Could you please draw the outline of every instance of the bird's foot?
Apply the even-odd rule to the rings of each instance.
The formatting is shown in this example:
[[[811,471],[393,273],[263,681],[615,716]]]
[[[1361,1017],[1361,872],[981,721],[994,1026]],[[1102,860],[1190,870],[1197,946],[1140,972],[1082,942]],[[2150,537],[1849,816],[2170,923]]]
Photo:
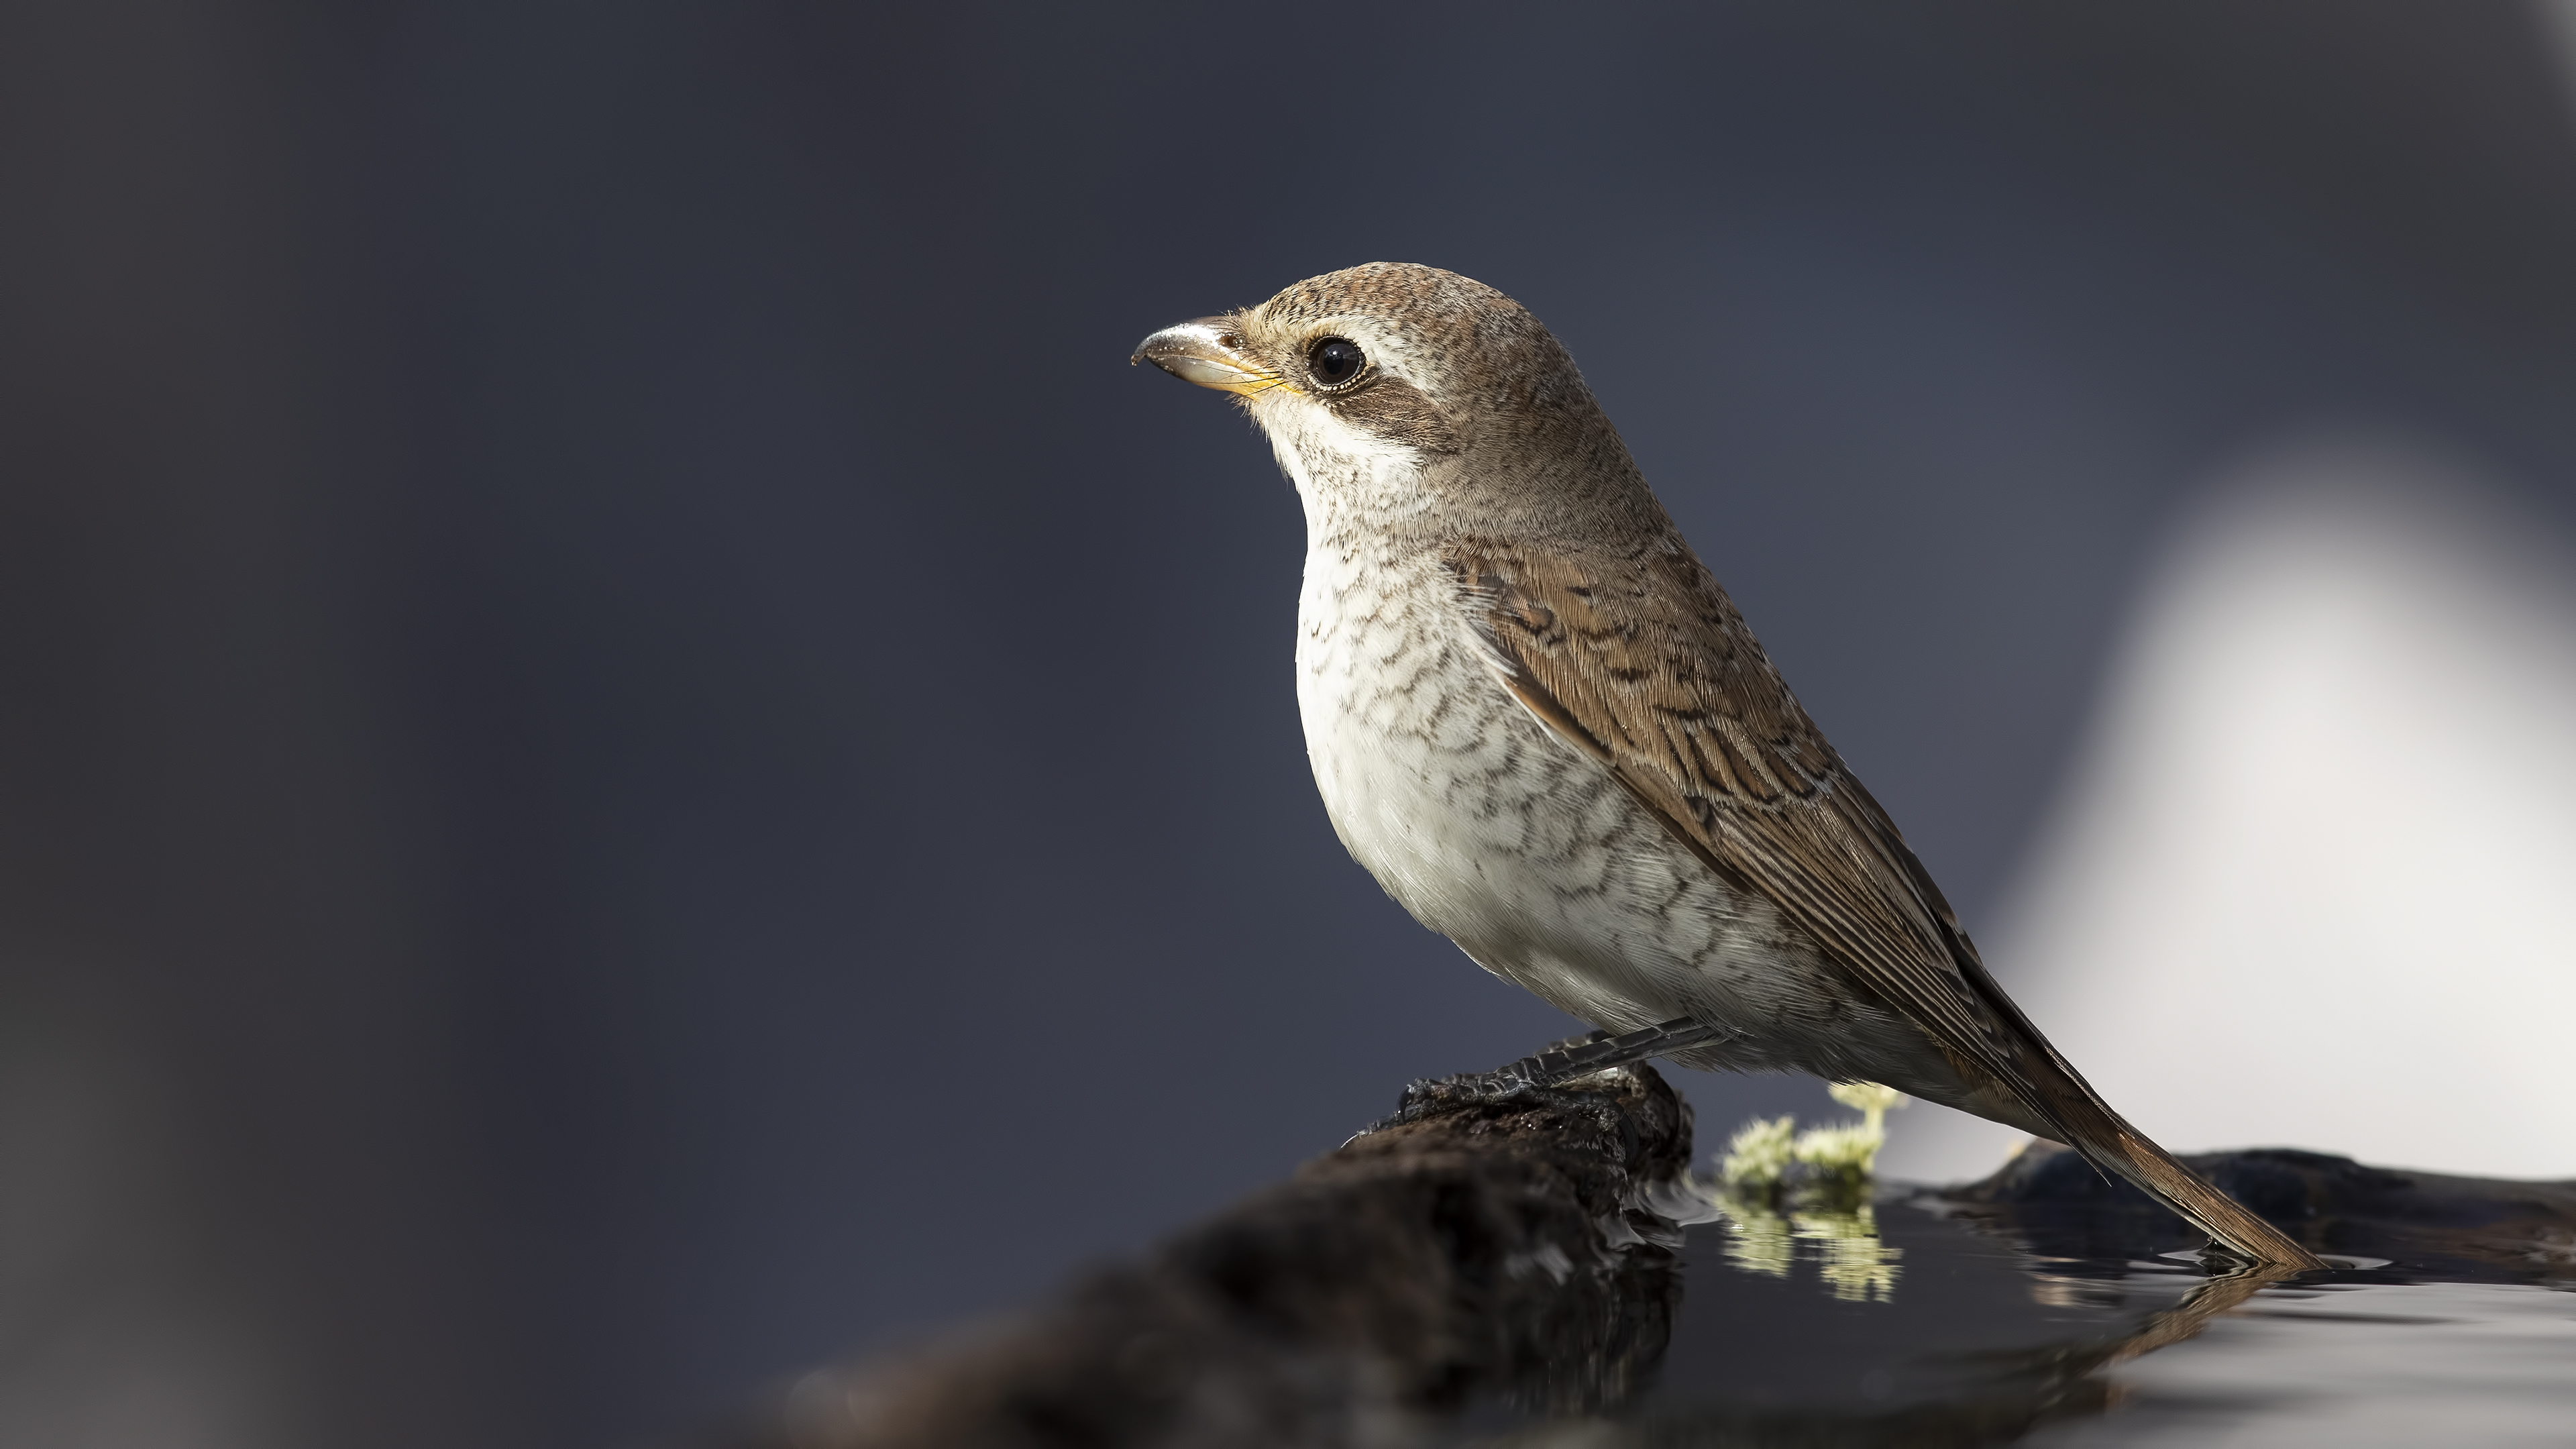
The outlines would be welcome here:
[[[1680,1018],[1617,1036],[1601,1031],[1565,1041],[1492,1071],[1416,1080],[1407,1086],[1395,1113],[1362,1129],[1360,1136],[1413,1121],[1433,1112],[1467,1104],[1509,1101],[1534,1096],[1577,1078],[1716,1040],[1726,1033],[1690,1018]]]

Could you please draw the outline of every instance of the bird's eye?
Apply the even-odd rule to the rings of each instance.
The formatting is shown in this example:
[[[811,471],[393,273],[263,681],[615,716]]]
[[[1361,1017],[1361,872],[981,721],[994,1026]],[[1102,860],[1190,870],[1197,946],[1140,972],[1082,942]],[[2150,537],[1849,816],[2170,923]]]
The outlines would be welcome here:
[[[1327,387],[1337,386],[1354,378],[1366,363],[1365,355],[1359,346],[1347,339],[1332,337],[1318,342],[1309,351],[1310,369],[1317,382]]]

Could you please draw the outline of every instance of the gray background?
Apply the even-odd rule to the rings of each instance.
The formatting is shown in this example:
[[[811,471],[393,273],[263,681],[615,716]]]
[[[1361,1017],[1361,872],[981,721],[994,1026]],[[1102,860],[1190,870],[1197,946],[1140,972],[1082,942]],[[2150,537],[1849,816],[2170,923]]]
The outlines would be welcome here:
[[[2285,427],[2364,424],[2439,438],[2567,519],[2576,456],[2576,115],[2539,13],[2506,4],[2277,3],[1124,8],[492,3],[356,6],[84,0],[0,12],[0,667],[0,1334],[0,1423],[15,1443],[612,1445],[659,1436],[806,1362],[1016,1300],[1279,1174],[1385,1108],[1404,1079],[1513,1057],[1563,1025],[1410,923],[1339,850],[1306,777],[1287,666],[1302,526],[1261,442],[1219,401],[1124,364],[1142,333],[1368,258],[1433,261],[1519,296],[1566,339],[1654,481],[1801,692],[1976,925],[2058,778],[2139,570],[2197,481]],[[1695,1080],[1705,1140],[1750,1110],[1824,1105],[1805,1082]]]

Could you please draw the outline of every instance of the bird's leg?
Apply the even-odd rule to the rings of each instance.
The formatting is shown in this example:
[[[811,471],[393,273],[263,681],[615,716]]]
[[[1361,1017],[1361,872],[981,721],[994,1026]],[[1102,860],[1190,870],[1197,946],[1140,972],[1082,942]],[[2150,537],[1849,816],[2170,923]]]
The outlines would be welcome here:
[[[1509,1096],[1528,1088],[1554,1086],[1583,1075],[1625,1065],[1713,1041],[1726,1033],[1686,1016],[1616,1036],[1597,1031],[1518,1060],[1492,1072],[1448,1079],[1463,1089],[1473,1089],[1482,1095]]]
[[[1556,1045],[1492,1071],[1416,1081],[1408,1085],[1396,1113],[1364,1129],[1364,1133],[1412,1121],[1433,1109],[1467,1102],[1500,1101],[1542,1091],[1578,1077],[1715,1041],[1729,1034],[1686,1016],[1616,1036],[1600,1031]]]

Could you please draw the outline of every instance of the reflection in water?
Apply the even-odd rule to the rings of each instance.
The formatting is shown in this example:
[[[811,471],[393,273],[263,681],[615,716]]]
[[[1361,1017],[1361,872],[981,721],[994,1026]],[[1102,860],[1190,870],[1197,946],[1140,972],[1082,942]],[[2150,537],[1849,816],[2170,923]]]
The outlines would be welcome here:
[[[1562,1419],[1468,1441],[1495,1449],[1791,1449],[1823,1445],[1924,1449],[2009,1443],[2051,1423],[2099,1414],[2119,1402],[2118,1389],[2098,1376],[2103,1369],[2194,1337],[2210,1323],[2288,1276],[2283,1270],[2262,1268],[2199,1281],[2172,1306],[2146,1315],[2119,1331],[2082,1335],[2024,1350],[1953,1357],[1946,1391],[1884,1412],[1853,1411],[1858,1405],[1794,1406],[1765,1403],[1759,1392],[1694,1403],[1684,1394],[1666,1393],[1669,1404],[1635,1403],[1622,1418]],[[1858,1376],[1862,1399],[1886,1397],[1895,1379],[1886,1369],[1872,1369]]]
[[[2449,1443],[2544,1442],[2511,1427],[2576,1422],[2576,1298],[2561,1245],[2576,1226],[2576,1186],[2438,1178],[2277,1150],[2194,1158],[2195,1167],[2352,1267],[2293,1280],[2276,1271],[2215,1273],[2170,1214],[2089,1174],[2071,1155],[2036,1150],[1974,1188],[1911,1196],[1828,1175],[1719,1186],[1688,1179],[1688,1113],[1652,1072],[1633,1071],[1505,1102],[1462,1102],[1444,1116],[1361,1138],[1279,1186],[1074,1289],[1039,1312],[910,1362],[817,1371],[788,1392],[764,1429],[725,1441],[749,1449],[1347,1445],[1613,1449],[2197,1443],[2243,1430],[2265,1442],[2400,1443],[2438,1419]]]
[[[1787,1279],[1794,1258],[1793,1235],[1789,1223],[1779,1214],[1765,1207],[1739,1203],[1730,1204],[1725,1218],[1728,1232],[1727,1258],[1741,1269]]]
[[[1461,1441],[1504,1449],[1744,1449],[1748,1446],[2198,1445],[2216,1439],[2337,1445],[2560,1443],[2576,1405],[2576,1264],[2554,1250],[2576,1224],[2576,1184],[2513,1183],[2396,1172],[2314,1154],[2274,1151],[2207,1155],[2194,1164],[2344,1264],[2330,1275],[2238,1270],[2188,1249],[2194,1237],[2159,1207],[2087,1171],[2070,1155],[2040,1148],[1994,1179],[1958,1193],[1830,1202],[1816,1184],[1716,1191],[1727,1221],[1698,1230],[1684,1251],[1687,1295],[1653,1384],[1604,1413],[1523,1424]],[[1906,1293],[1893,1292],[1897,1254],[1907,1265]]]
[[[1823,1251],[1820,1263],[1822,1276],[1835,1297],[1846,1301],[1889,1300],[1897,1277],[1896,1260],[1903,1250],[1882,1245],[1871,1206],[1864,1202],[1851,1212],[1796,1213],[1791,1220],[1799,1238],[1819,1243]]]
[[[1787,1279],[1800,1242],[1810,1244],[1823,1281],[1834,1298],[1847,1302],[1888,1301],[1895,1288],[1903,1249],[1886,1245],[1879,1236],[1874,1208],[1869,1201],[1831,1202],[1826,1193],[1788,1194],[1794,1200],[1784,1212],[1780,1203],[1729,1192],[1720,1199],[1728,1227],[1727,1258],[1740,1269]]]

